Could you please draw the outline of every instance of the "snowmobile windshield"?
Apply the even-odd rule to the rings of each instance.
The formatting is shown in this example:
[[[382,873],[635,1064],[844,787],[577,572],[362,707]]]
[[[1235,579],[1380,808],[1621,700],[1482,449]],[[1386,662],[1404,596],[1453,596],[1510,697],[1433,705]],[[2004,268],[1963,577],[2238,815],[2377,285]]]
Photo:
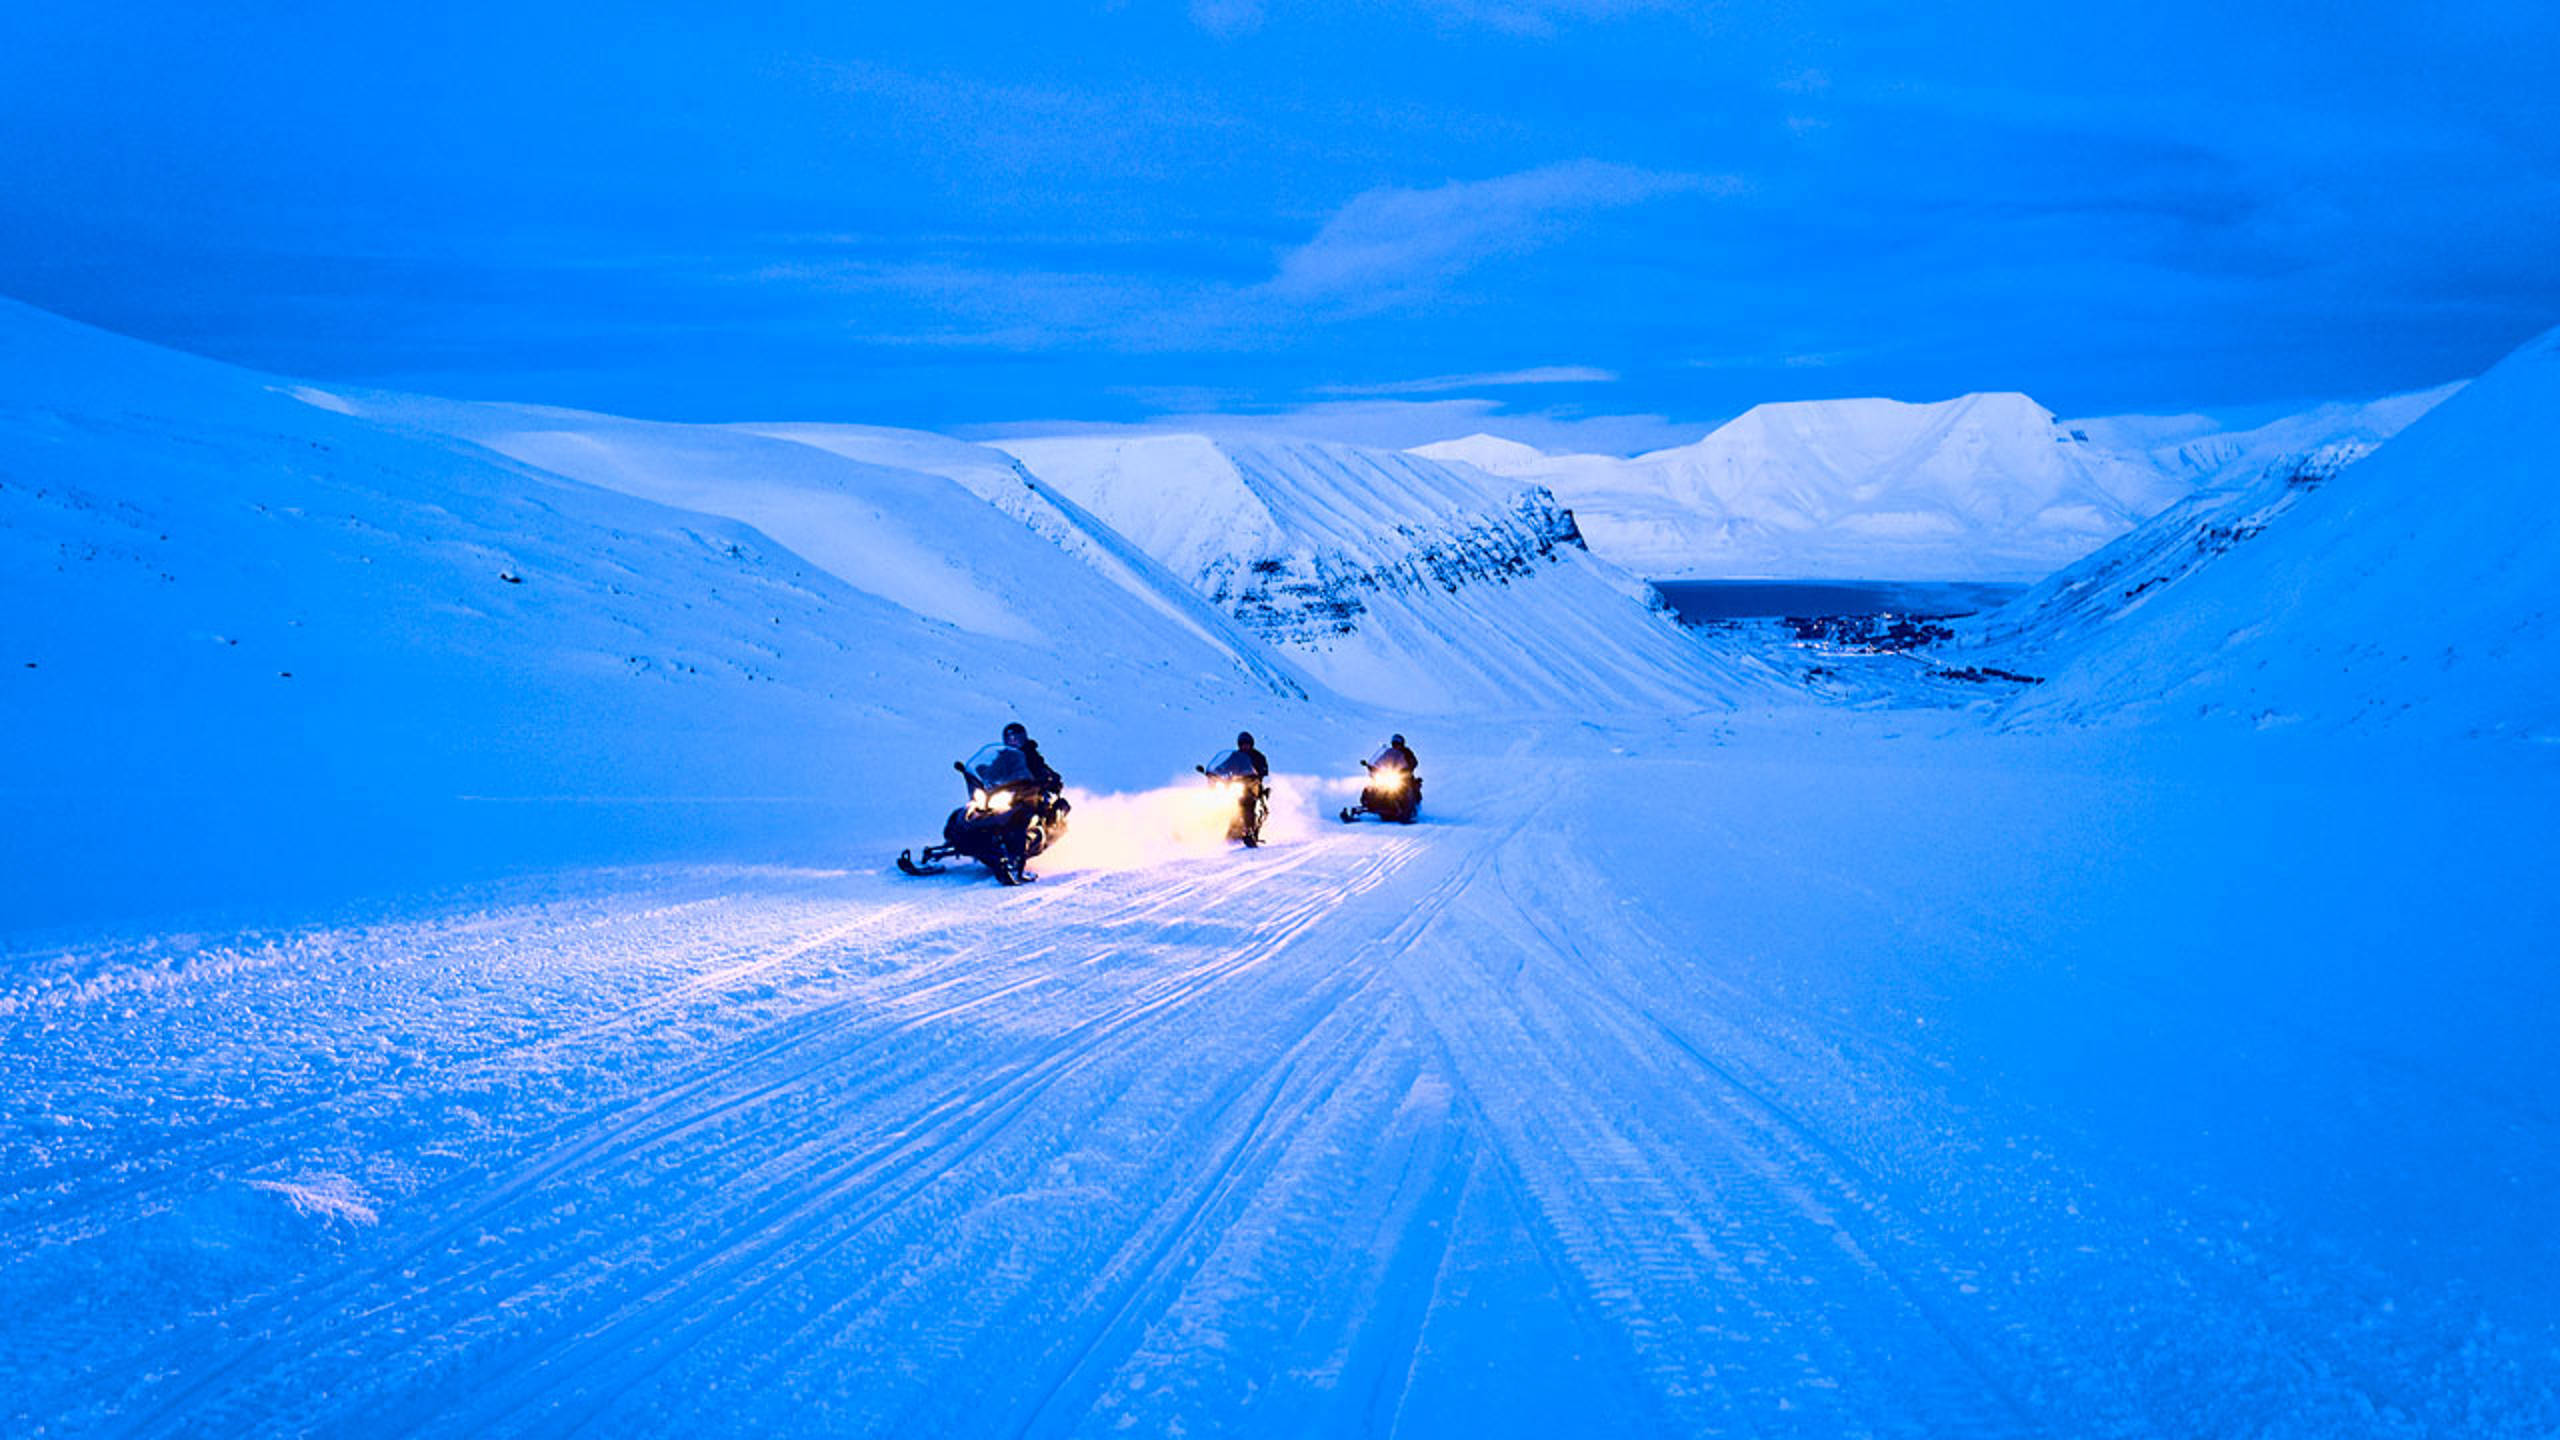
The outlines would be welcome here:
[[[1401,770],[1410,769],[1410,765],[1403,756],[1395,756],[1395,748],[1391,745],[1383,745],[1369,758],[1368,765],[1372,768],[1393,768]],[[1390,756],[1394,756],[1391,763]]]
[[[1237,778],[1255,778],[1257,773],[1251,758],[1240,751],[1229,749],[1222,752],[1204,768],[1213,776]]]
[[[1034,779],[1026,757],[1019,749],[1000,744],[991,744],[978,751],[967,764],[970,774],[981,788],[991,790],[1003,787],[1030,784]]]

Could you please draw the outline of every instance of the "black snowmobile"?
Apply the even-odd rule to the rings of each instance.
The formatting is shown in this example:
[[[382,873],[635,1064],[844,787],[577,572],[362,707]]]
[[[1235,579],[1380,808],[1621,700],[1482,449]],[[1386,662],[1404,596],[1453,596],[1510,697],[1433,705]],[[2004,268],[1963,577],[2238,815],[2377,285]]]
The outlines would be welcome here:
[[[946,819],[942,844],[900,852],[897,867],[908,875],[942,874],[944,861],[955,855],[984,864],[1003,885],[1016,885],[1035,878],[1024,866],[1064,834],[1069,804],[1053,785],[1044,785],[1020,748],[990,743],[965,762],[954,763],[970,790],[969,800]]]
[[[1342,809],[1340,819],[1345,823],[1355,823],[1362,815],[1372,815],[1398,824],[1412,824],[1418,817],[1422,796],[1422,779],[1391,746],[1382,747],[1371,759],[1363,762],[1368,777],[1357,805]]]
[[[1250,757],[1240,750],[1230,749],[1222,752],[1208,764],[1194,767],[1220,792],[1232,794],[1237,809],[1227,831],[1227,839],[1241,842],[1250,849],[1262,844],[1262,829],[1268,813],[1267,782],[1258,771]]]

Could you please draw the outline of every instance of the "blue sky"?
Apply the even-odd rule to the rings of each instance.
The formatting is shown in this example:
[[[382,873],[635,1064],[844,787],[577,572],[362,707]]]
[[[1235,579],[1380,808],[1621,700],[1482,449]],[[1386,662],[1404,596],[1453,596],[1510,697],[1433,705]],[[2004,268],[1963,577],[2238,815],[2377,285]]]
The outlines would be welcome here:
[[[463,1],[400,13],[312,4],[16,6],[0,28],[0,291],[112,328],[293,374],[679,418],[834,418],[955,428],[1014,421],[1273,411],[1377,440],[1480,427],[1615,450],[1680,439],[1759,400],[2023,389],[2065,413],[2253,407],[2392,392],[2473,373],[2560,317],[2560,106],[2546,70],[2560,50],[2560,8],[2547,3],[2018,5],[1674,4],[1634,0],[1058,0],[1020,7],[624,6],[610,23],[560,7]]]

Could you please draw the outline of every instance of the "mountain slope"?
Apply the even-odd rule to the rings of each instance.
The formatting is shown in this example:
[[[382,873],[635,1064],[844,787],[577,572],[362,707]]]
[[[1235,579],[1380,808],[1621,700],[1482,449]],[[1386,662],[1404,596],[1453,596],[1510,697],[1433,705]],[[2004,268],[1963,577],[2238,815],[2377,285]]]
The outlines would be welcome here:
[[[2234,479],[2247,479],[2273,470],[2333,472],[2376,449],[2462,389],[2467,382],[2455,383],[2369,401],[2331,403],[2247,429],[2229,430],[2202,416],[2153,417],[2131,416],[2062,422],[2069,428],[2119,450],[2144,452],[2159,468],[2192,478],[2200,487]]]
[[[2069,423],[2126,441],[2157,440],[2150,452],[2162,467],[2198,475],[2199,487],[2118,540],[2054,573],[1984,621],[1983,637],[2007,652],[2001,662],[2008,668],[2033,671],[2048,664],[2050,652],[2077,643],[2148,601],[2151,594],[2262,532],[2296,502],[2464,388],[2456,384],[2372,402],[2326,406],[2244,431],[2220,432],[2204,417],[2129,417]]]
[[[1162,715],[1184,745],[1273,696],[1205,643],[956,484],[914,471],[870,470],[845,487],[846,461],[779,440],[612,425],[547,430],[559,458],[624,469],[623,483],[683,500],[684,472],[645,472],[685,443],[779,467],[755,513],[829,561],[824,565],[735,520],[595,487],[412,424],[365,419],[352,401],[140,344],[12,304],[0,306],[0,646],[11,831],[49,840],[7,872],[5,897],[16,919],[418,884],[532,864],[743,847],[757,853],[833,854],[930,819],[948,799],[948,758],[1015,714],[1032,721],[1078,778],[1160,782],[1165,762],[1128,733],[1132,713]],[[879,551],[829,533],[810,497],[865,510],[905,539]]]
[[[1095,514],[1342,694],[1407,709],[1512,711],[1612,701],[1689,704],[1727,701],[1753,680],[1717,671],[1653,608],[1643,587],[1591,559],[1569,514],[1541,487],[1505,483],[1480,471],[1405,454],[1310,442],[1216,440],[1190,435],[1013,439],[1001,444],[1039,478]]]
[[[1545,482],[1574,510],[1597,553],[1648,577],[1753,576],[1808,578],[2015,579],[2041,574],[2124,531],[2183,492],[2185,486],[2150,463],[2087,442],[2023,395],[1981,393],[1931,405],[1871,399],[1761,405],[1693,444],[1620,461],[1591,456],[1528,458],[1511,451],[1485,451],[1484,460],[1513,476]]]
[[[2229,714],[2267,724],[2303,717],[2329,723],[2387,723],[2437,731],[2549,735],[2560,731],[2560,638],[2552,633],[2551,558],[2560,548],[2560,477],[2541,435],[2560,408],[2560,330],[2544,335],[2429,412],[2369,458],[2329,477],[2314,469],[2292,484],[2282,471],[2243,481],[2100,558],[2073,585],[2047,586],[2001,617],[2010,643],[2041,655],[2052,682],[2021,701],[2023,716]],[[2179,538],[2187,532],[2213,541],[2202,554]]]
[[[843,424],[774,424],[737,427],[858,460],[928,472],[949,478],[1058,546],[1083,559],[1095,571],[1161,615],[1227,655],[1235,665],[1278,694],[1303,698],[1307,679],[1281,655],[1146,552],[1083,507],[1033,476],[1017,459],[999,450],[919,432]]]
[[[524,462],[606,488],[753,524],[846,582],[920,615],[971,631],[1075,654],[1102,648],[1194,665],[1206,649],[1281,695],[1303,697],[1304,686],[1283,661],[1099,524],[1033,485],[1009,455],[929,434],[854,426],[721,426],[668,424],[532,406],[454,402],[417,396],[368,395],[345,402],[364,414],[472,441]]]

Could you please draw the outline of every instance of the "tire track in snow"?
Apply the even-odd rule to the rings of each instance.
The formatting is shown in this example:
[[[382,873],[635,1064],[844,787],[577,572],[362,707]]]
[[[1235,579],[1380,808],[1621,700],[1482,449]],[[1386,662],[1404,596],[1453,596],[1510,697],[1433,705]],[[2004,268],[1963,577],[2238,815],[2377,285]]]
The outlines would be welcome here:
[[[359,1079],[289,1104],[199,1121],[154,1143],[119,1144],[115,1153],[85,1164],[49,1165],[26,1173],[58,1201],[52,1208],[91,1224],[103,1217],[98,1206],[59,1205],[61,1197],[81,1195],[78,1186],[100,1178],[120,1209],[131,1211],[257,1163],[246,1160],[261,1132],[275,1131],[290,1141],[326,1110],[359,1105],[398,1087],[395,1082]],[[771,927],[734,942],[739,951],[763,956],[709,972],[600,1017],[565,1029],[506,1039],[452,1059],[436,1072],[442,1091],[464,1090],[508,1070],[543,1069],[545,1057],[560,1057],[578,1043],[632,1030],[640,1020],[674,1011],[712,991],[769,970],[816,947],[813,943],[775,947],[769,937],[784,933],[778,918]],[[476,916],[457,928],[434,922],[424,946],[405,929],[388,932],[399,944],[385,952],[414,965],[417,956],[400,957],[403,950],[444,958],[443,934],[496,931],[500,919]],[[865,917],[828,931],[823,940],[875,933],[897,910]],[[0,1236],[20,1245],[61,1239],[30,1224],[30,1228],[0,1228]],[[496,943],[513,946],[519,930],[552,919],[546,914],[504,918],[510,929]],[[714,903],[651,909],[634,918],[658,923]],[[33,1184],[0,1192],[0,1212],[12,1210]],[[151,1179],[136,1182],[135,1170],[158,1169]],[[600,920],[580,928],[598,931],[610,922]]]
[[[1170,1224],[1156,1226],[1168,1232],[1138,1265],[1139,1273],[1111,1304],[1108,1316],[1077,1346],[1065,1371],[1051,1382],[1020,1423],[1006,1427],[1019,1435],[1066,1433],[1094,1409],[1094,1401],[1111,1375],[1138,1346],[1180,1286],[1206,1256],[1207,1246],[1199,1242],[1204,1217],[1217,1193],[1231,1189],[1250,1142],[1265,1129],[1272,1103],[1266,1100],[1248,1127],[1246,1137],[1217,1164],[1214,1177]],[[1386,956],[1398,955],[1465,890],[1474,867],[1460,864],[1419,897],[1405,902],[1406,914],[1384,939],[1369,947]],[[1384,966],[1364,970],[1310,1011],[1319,1024],[1378,981]],[[1283,1061],[1292,1070],[1315,1031],[1311,1028],[1298,1037]],[[1286,1069],[1274,1085],[1274,1100],[1287,1078]],[[1417,842],[1407,840],[1398,854],[1410,854]]]
[[[1943,1421],[2034,1432],[2038,1425],[1963,1331],[1908,1273],[1887,1262],[1880,1233],[1893,1230],[1843,1155],[1791,1115],[1748,1123],[1769,1101],[1726,1070],[1709,1071],[1698,1087],[1700,1055],[1615,985],[1621,949],[1516,898],[1513,883],[1485,885],[1476,916],[1487,923],[1468,953],[1409,969],[1501,1163],[1608,1321],[1603,1329],[1624,1336],[1656,1389],[1696,1425],[1804,1426],[1808,1399],[1847,1426],[1883,1433],[1917,1428],[1880,1393],[1864,1403],[1841,1384],[1870,1364],[1875,1335],[1837,1329],[1823,1309],[1868,1327],[1905,1312],[1934,1335],[1964,1379],[1931,1402]],[[1844,1264],[1888,1292],[1882,1311],[1857,1296],[1871,1285],[1847,1277],[1816,1281]],[[1510,865],[1515,831],[1493,848]],[[1606,896],[1606,886],[1554,888]]]
[[[688,1313],[682,1301],[713,1289],[726,1295],[684,1325],[694,1338],[659,1346],[660,1357],[646,1365],[630,1359],[619,1382],[606,1381],[598,1400],[581,1408],[576,1425],[700,1338],[716,1331],[727,1316],[757,1300],[793,1270],[853,1238],[866,1224],[895,1208],[993,1143],[990,1137],[1130,1031],[1170,1015],[1216,984],[1263,963],[1329,907],[1316,899],[1285,916],[1264,942],[1222,962],[1186,973],[1171,988],[1151,987],[1134,1006],[1082,1021],[1052,1045],[961,1102],[951,1102],[931,1115],[921,1142],[911,1139],[892,1152],[879,1173],[839,1186],[832,1171],[795,1199],[788,1226],[774,1230],[769,1216],[751,1217],[745,1228],[757,1239],[692,1266],[677,1291],[647,1297],[614,1323],[619,1331],[645,1330],[651,1314],[672,1305]],[[836,1225],[838,1234],[801,1247],[792,1243],[821,1224],[822,1211],[847,1203],[858,1208],[854,1220]],[[576,1374],[556,1360],[544,1364],[547,1393],[568,1389]],[[629,1358],[603,1342],[588,1348],[603,1361]],[[629,1335],[629,1343],[645,1347],[664,1338],[645,1334]],[[518,1401],[507,1414],[538,1407],[539,1397]],[[746,1273],[763,1275],[751,1286],[738,1278]]]
[[[1287,946],[1296,932],[1331,909],[1331,892],[1322,892],[1285,917],[1289,923],[1265,936],[1264,943],[1221,964],[1204,965],[1154,981],[1130,995],[1121,1013],[1092,1016],[1050,1051],[1047,1068],[1013,1076],[1034,1088],[1056,1069],[1073,1067],[1078,1057],[1110,1041],[1122,1028],[1168,1012],[1217,983],[1230,972],[1248,968]],[[644,1148],[652,1140],[665,1143],[683,1140],[702,1121],[698,1106],[669,1102],[659,1108],[670,1111],[679,1129],[646,1136],[599,1133],[586,1141],[606,1149],[575,1149],[555,1157],[480,1208],[450,1218],[402,1260],[421,1263],[433,1259],[437,1245],[449,1242],[554,1176],[577,1165],[606,1163]],[[1038,974],[1013,975],[1005,981],[935,1007],[912,1011],[898,1031],[909,1033],[1054,977],[1056,962]],[[1201,891],[1215,895],[1258,883],[1251,873],[1232,876],[1221,885],[1202,885],[1196,877],[1180,877],[1140,892],[1135,900],[1116,900],[1122,911],[1141,912],[1146,908],[1198,903]],[[295,1326],[258,1351],[269,1360],[333,1343],[307,1326]],[[729,1110],[741,1109],[811,1079],[808,1071],[723,1102]],[[947,1110],[940,1118],[950,1126],[987,1113],[982,1106],[974,1111]],[[225,1369],[228,1376],[260,1368],[255,1354]],[[820,1055],[820,1067],[856,1058],[848,1053]],[[1380,880],[1396,856],[1391,852],[1373,865]],[[815,1191],[813,1203],[844,1200],[843,1194]],[[375,1311],[365,1310],[340,1317],[347,1323],[362,1323]],[[203,1396],[195,1391],[172,1400],[188,1406]],[[919,1162],[937,1152],[910,1147]],[[1167,891],[1194,891],[1189,902]],[[358,1276],[354,1288],[360,1294],[368,1277]],[[375,1273],[400,1268],[394,1264],[375,1267]],[[1030,953],[1046,954],[1050,946],[1035,946]],[[573,1265],[581,1258],[574,1252],[564,1258]],[[841,1182],[845,1177],[832,1173],[826,1178]],[[810,1044],[827,1039],[822,1035],[811,1037]],[[974,911],[964,923],[977,922]]]
[[[2008,1420],[2030,1433],[2041,1433],[2042,1423],[2018,1393],[2018,1386],[1954,1318],[1946,1298],[1975,1288],[1914,1234],[1914,1223],[1890,1213],[1884,1181],[1761,1083],[1710,1052],[1590,957],[1578,940],[1530,905],[1513,906],[1520,922],[1538,933],[1548,953],[1576,958],[1578,977],[1610,1005],[1641,1020],[1669,1045],[1668,1053],[1703,1072],[1714,1092],[1728,1100],[1727,1114],[1707,1117],[1723,1125],[1756,1164],[1771,1187],[1795,1191],[1804,1218],[1836,1237],[1842,1249],[1902,1296],[2007,1414]],[[1667,954],[1675,947],[1650,935],[1640,950]],[[1936,1271],[1926,1283],[1912,1271],[1915,1264]],[[1677,995],[1679,986],[1655,986],[1660,994]],[[1898,1261],[1892,1255],[1908,1251],[1911,1259]]]

